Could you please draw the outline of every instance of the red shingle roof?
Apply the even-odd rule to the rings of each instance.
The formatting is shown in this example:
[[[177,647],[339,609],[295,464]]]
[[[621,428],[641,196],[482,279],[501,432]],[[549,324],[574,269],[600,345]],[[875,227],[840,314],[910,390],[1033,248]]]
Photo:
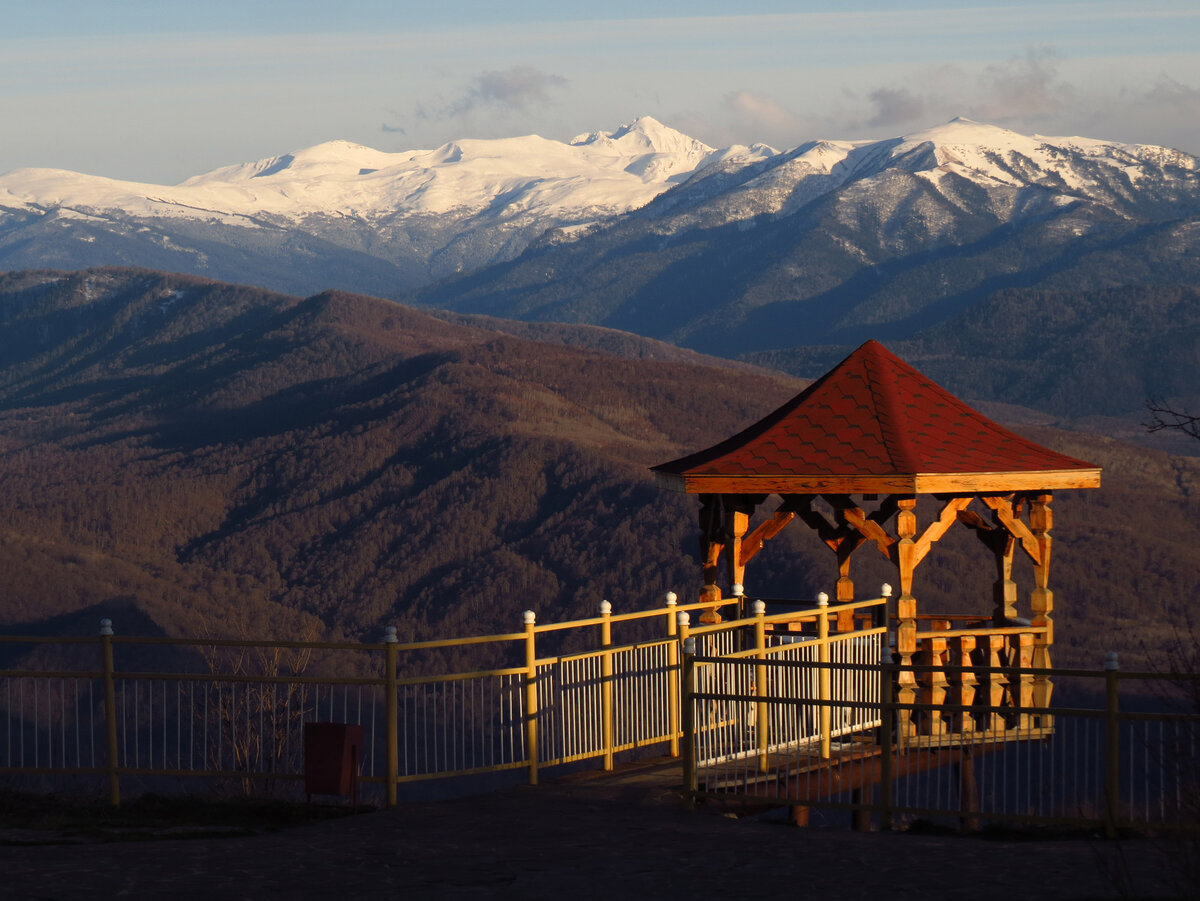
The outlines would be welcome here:
[[[868,341],[802,393],[748,429],[706,450],[652,468],[665,486],[691,493],[914,493],[955,491],[1007,491],[1099,486],[1099,467],[1037,445],[992,422],[898,358],[876,341]]]

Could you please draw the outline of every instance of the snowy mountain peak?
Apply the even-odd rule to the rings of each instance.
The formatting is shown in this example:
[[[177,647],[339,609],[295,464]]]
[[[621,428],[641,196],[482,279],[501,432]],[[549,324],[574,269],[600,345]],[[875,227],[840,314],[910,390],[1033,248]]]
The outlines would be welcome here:
[[[695,139],[667,126],[650,116],[643,116],[611,132],[594,132],[578,136],[569,142],[572,146],[610,146],[638,152],[684,154],[701,156],[712,152],[712,148]]]

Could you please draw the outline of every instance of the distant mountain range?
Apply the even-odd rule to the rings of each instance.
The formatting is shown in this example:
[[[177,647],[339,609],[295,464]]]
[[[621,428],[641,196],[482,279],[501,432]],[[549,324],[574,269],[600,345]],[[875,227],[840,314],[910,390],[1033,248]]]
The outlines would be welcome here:
[[[338,287],[435,308],[533,321],[597,324],[813,377],[866,337],[882,339],[957,393],[1044,409],[1060,417],[1136,416],[1148,394],[1195,404],[1200,394],[1200,160],[1176,150],[1087,139],[1028,136],[962,119],[922,132],[882,141],[817,141],[781,153],[761,145],[716,150],[645,117],[611,133],[596,132],[566,144],[535,137],[454,142],[436,150],[388,154],[342,141],[201,175],[173,187],[138,185],[50,170],[19,170],[0,177],[0,267],[12,269],[124,264],[199,274],[301,294]]]
[[[646,117],[617,130],[582,135],[568,144],[533,136],[494,140],[457,140],[434,150],[387,153],[340,140],[247,164],[224,167],[171,186],[130,183],[59,170],[21,169],[0,176],[0,269],[128,264],[184,272],[301,293],[336,288],[392,297],[455,273],[514,257],[549,228],[573,229],[638,208],[700,168],[732,159],[750,161],[775,153],[767,147],[716,150]]]
[[[143,269],[105,269],[71,273],[31,272],[0,275],[0,632],[93,635],[100,616],[110,616],[121,635],[167,634],[378,639],[384,625],[396,624],[403,638],[514,631],[528,608],[543,622],[593,615],[604,598],[620,613],[650,606],[669,588],[686,597],[699,587],[695,498],[657,489],[647,468],[731,435],[791,397],[802,384],[777,374],[724,364],[648,340],[585,326],[517,326],[480,319],[447,321],[395,303],[333,291],[305,298]],[[1088,435],[1019,426],[1029,438],[1104,466],[1104,489],[1055,495],[1056,664],[1096,666],[1101,651],[1120,650],[1129,668],[1172,635],[1192,603],[1200,462]],[[990,552],[966,529],[951,529],[920,569],[916,591],[928,609],[989,612],[995,571]],[[756,557],[752,593],[809,598],[837,580],[836,556],[809,530],[792,525]],[[867,593],[889,576],[883,556],[866,547],[855,556],[855,582]]]

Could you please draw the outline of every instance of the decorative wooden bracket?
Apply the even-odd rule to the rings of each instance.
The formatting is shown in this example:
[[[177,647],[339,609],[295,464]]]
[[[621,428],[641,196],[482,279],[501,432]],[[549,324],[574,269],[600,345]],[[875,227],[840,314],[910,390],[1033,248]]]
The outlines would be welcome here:
[[[995,512],[998,520],[1016,540],[1020,542],[1022,549],[1035,565],[1043,565],[1043,556],[1041,546],[1037,538],[1030,529],[1019,517],[1014,508],[1012,496],[981,495],[980,500]]]
[[[791,511],[785,511],[782,507],[774,513],[773,519],[762,522],[748,535],[743,540],[741,546],[740,561],[743,566],[749,562],[762,548],[765,542],[775,538],[797,515]]]

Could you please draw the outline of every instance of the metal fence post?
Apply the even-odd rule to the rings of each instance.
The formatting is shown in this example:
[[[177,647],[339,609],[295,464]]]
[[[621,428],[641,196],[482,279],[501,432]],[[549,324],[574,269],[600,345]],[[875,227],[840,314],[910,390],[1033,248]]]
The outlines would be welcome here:
[[[530,785],[538,785],[538,726],[536,634],[536,613],[528,609],[523,615],[525,630],[525,702],[526,740],[529,759],[528,764],[528,780]]]
[[[889,831],[892,827],[894,745],[893,740],[895,717],[892,674],[893,654],[890,646],[885,645],[882,652],[880,664],[880,697],[881,701],[879,741],[880,749],[880,800],[881,814],[880,827],[882,831]]]
[[[104,700],[106,731],[107,767],[111,803],[113,807],[120,807],[120,790],[118,768],[117,718],[115,699],[113,637],[112,620],[105,618],[100,621],[100,640],[102,652],[102,665],[104,688]]]
[[[683,756],[683,790],[685,805],[690,808],[695,806],[698,788],[696,766],[697,755],[693,692],[695,688],[694,681],[696,642],[695,637],[683,638],[682,645],[681,685]],[[686,631],[688,616],[687,612],[681,612],[679,616],[682,630]]]
[[[756,729],[760,772],[766,772],[768,768],[769,726],[769,713],[767,699],[768,694],[766,657],[765,613],[766,605],[762,600],[752,602],[755,621],[756,656],[758,661],[755,668],[755,694],[758,699],[756,703]]]
[[[1117,652],[1108,652],[1104,662],[1106,697],[1105,720],[1106,742],[1105,767],[1105,831],[1107,839],[1117,838],[1117,825],[1119,790],[1119,703],[1118,698],[1119,658]]]
[[[665,597],[667,612],[667,633],[670,640],[667,645],[668,661],[668,726],[670,734],[670,755],[677,758],[680,754],[679,735],[680,731],[679,690],[679,646],[676,640],[677,630],[676,611],[677,595],[669,590]]]
[[[398,754],[397,646],[398,640],[395,626],[387,626],[385,630],[385,647],[386,737],[386,768],[387,772],[386,803],[389,808],[397,805]]]
[[[819,694],[820,757],[828,760],[831,756],[831,684],[829,634],[829,614],[828,610],[829,598],[827,593],[822,592],[817,596],[818,614],[817,621],[818,637]]]
[[[611,603],[607,600],[602,600],[599,606],[599,612],[602,619],[601,634],[602,653],[601,660],[601,686],[602,738],[604,749],[603,767],[605,771],[612,771],[614,764],[613,684],[613,660],[610,648],[612,643],[611,626]]]

